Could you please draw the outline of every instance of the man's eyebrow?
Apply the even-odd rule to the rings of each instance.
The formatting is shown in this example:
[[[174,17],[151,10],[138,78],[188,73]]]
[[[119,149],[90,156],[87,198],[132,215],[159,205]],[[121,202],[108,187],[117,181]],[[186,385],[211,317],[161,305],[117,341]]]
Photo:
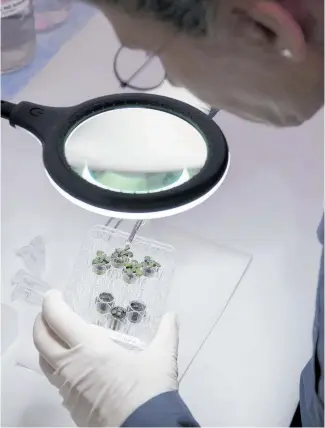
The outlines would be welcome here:
[[[88,0],[89,3],[99,4],[104,5],[105,3],[114,5],[123,10],[129,14],[149,14],[156,20],[169,23],[178,31],[197,36],[204,36],[207,32],[207,0]]]

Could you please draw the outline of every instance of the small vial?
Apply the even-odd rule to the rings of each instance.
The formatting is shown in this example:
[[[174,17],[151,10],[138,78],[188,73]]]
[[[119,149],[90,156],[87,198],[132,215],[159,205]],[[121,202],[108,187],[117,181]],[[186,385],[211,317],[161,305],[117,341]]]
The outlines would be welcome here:
[[[128,284],[132,284],[136,282],[138,278],[137,271],[134,267],[130,265],[123,267],[123,274],[122,278],[125,283]]]
[[[105,275],[106,271],[107,273],[108,268],[106,264],[94,264],[92,267],[93,272],[97,275],[102,276],[100,275]]]
[[[41,236],[38,236],[31,240],[31,242],[27,245],[22,247],[16,252],[17,256],[21,257],[24,263],[27,270],[37,277],[41,277],[44,272],[46,264],[46,250],[44,241]]]
[[[36,48],[36,34],[35,30],[32,0],[1,0],[1,73],[7,73],[16,71],[22,68],[28,64],[33,60]]]
[[[159,270],[161,266],[159,263],[154,260],[149,256],[145,256],[144,259],[144,260],[141,264],[143,272],[143,275],[148,278],[150,278],[154,276]]]
[[[18,285],[16,285],[13,289],[11,296],[11,300],[14,301],[19,300],[23,300],[33,305],[41,305],[43,301],[43,294],[42,294],[38,291]]]
[[[122,269],[125,263],[128,261],[127,257],[123,256],[118,256],[111,259],[112,266],[118,269]]]
[[[123,307],[116,306],[111,310],[109,324],[108,322],[108,327],[113,330],[119,330],[125,325],[126,317],[126,311]]]
[[[152,267],[143,267],[143,275],[148,278],[150,278],[154,276],[156,272],[156,270]]]
[[[96,299],[96,308],[98,312],[102,314],[106,314],[110,312],[111,309],[114,305],[114,301],[115,301],[114,297],[111,293],[105,292],[103,292],[99,294],[99,295]]]
[[[143,302],[139,301],[131,301],[128,307],[127,312],[127,316],[128,320],[132,323],[140,323],[145,316],[146,314],[146,306]]]
[[[133,284],[137,281],[138,277],[135,273],[124,273],[122,279],[123,277],[123,281],[128,285]]]
[[[70,0],[34,0],[34,4],[35,26],[37,32],[44,32],[51,31],[55,29],[64,23],[67,19],[69,15],[71,7],[72,1]]]
[[[23,270],[19,270],[12,279],[11,282],[13,289],[11,296],[12,301],[19,299],[24,300],[29,303],[38,305],[42,303],[44,294],[52,288],[46,283],[44,281],[40,280],[27,272]]]

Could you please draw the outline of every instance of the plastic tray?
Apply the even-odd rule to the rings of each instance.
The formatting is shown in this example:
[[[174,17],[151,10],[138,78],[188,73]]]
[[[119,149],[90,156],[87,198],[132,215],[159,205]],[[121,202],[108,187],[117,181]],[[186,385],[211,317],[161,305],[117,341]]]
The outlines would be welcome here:
[[[175,250],[172,246],[145,238],[136,236],[130,245],[130,250],[133,254],[133,258],[140,262],[147,256],[158,262],[160,266],[157,272],[150,278],[143,275],[130,284],[125,282],[122,268],[110,266],[103,275],[95,274],[92,262],[96,257],[97,251],[104,251],[108,258],[118,248],[124,248],[128,241],[129,234],[117,229],[100,225],[94,227],[89,231],[86,239],[80,251],[73,269],[71,279],[65,290],[65,299],[75,312],[88,322],[107,327],[113,339],[124,344],[129,347],[144,348],[148,345],[156,333],[161,318],[165,311],[166,302],[175,266],[176,255]],[[116,318],[116,311],[122,312],[122,322]],[[101,297],[113,296],[113,302]],[[112,311],[116,307],[125,309],[120,309]],[[144,306],[137,304],[141,301]]]

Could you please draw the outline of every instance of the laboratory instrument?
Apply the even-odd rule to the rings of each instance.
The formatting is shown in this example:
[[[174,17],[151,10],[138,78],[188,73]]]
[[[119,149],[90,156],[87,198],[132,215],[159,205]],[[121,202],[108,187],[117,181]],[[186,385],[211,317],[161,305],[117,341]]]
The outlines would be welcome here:
[[[1,0],[1,73],[7,73],[16,71],[30,63],[34,57],[36,46],[36,34],[34,24],[33,5],[31,0]]]
[[[72,107],[49,107],[27,102],[15,104],[1,100],[1,116],[9,121],[11,126],[23,128],[34,136],[42,145],[44,166],[48,177],[53,186],[66,198],[80,207],[109,217],[135,219],[158,218],[173,215],[192,208],[206,200],[219,188],[227,173],[230,157],[226,139],[217,124],[196,108],[175,99],[151,94],[128,94],[107,95]]]
[[[34,5],[35,27],[37,32],[48,32],[53,30],[57,28],[63,24],[68,18],[72,4],[72,0],[34,0]]]

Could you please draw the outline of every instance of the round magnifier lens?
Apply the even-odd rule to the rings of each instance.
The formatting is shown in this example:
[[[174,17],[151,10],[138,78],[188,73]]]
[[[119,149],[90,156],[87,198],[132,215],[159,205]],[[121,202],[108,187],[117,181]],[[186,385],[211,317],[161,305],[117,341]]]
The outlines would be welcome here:
[[[188,181],[200,171],[207,159],[207,149],[206,144],[200,132],[187,122],[169,113],[147,108],[138,108],[134,107],[108,111],[92,117],[83,122],[73,130],[67,139],[65,146],[65,153],[67,161],[74,171],[90,183],[101,188],[121,193],[142,194],[159,192],[174,188]]]

